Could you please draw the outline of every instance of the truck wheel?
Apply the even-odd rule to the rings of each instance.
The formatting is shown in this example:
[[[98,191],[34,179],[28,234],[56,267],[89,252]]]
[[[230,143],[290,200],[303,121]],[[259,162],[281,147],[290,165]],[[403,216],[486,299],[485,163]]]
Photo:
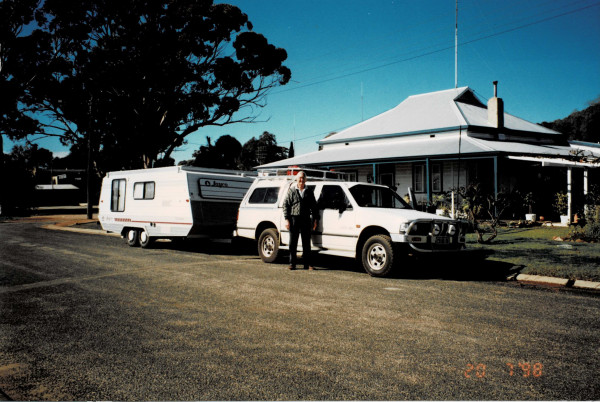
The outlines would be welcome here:
[[[144,248],[150,248],[153,242],[153,240],[145,230],[142,230],[139,234],[139,242],[141,247]]]
[[[389,274],[393,266],[394,253],[391,238],[385,235],[375,235],[371,237],[364,243],[362,251],[362,259],[363,267],[369,275],[377,277],[383,277]]]
[[[139,240],[139,231],[135,229],[128,229],[126,232],[125,236],[126,242],[130,247],[136,247],[140,245]]]
[[[264,262],[270,263],[275,261],[278,255],[279,246],[279,242],[278,235],[276,229],[271,228],[263,231],[259,237],[258,246],[258,252],[261,259]]]

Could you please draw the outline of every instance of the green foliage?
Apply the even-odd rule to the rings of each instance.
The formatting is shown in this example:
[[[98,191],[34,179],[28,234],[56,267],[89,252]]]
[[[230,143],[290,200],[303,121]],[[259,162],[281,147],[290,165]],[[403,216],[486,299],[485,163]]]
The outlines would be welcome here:
[[[600,206],[600,185],[596,184],[593,184],[589,189],[587,194],[586,196],[585,203],[589,205]]]
[[[598,99],[591,103],[590,106],[582,111],[576,111],[567,117],[563,119],[556,120],[552,122],[543,122],[541,125],[565,134],[569,140],[578,140],[597,143],[600,142],[600,100]]]
[[[575,227],[569,235],[569,240],[580,240],[588,242],[600,242],[600,205],[589,205],[586,212],[585,225],[582,227]]]
[[[551,276],[573,279],[600,281],[600,271],[598,264],[600,257],[600,243],[580,243],[555,241],[556,237],[567,238],[570,229],[566,227],[555,227],[538,226],[526,228],[498,228],[499,236],[503,240],[490,244],[485,245],[478,244],[474,235],[467,235],[467,246],[470,250],[483,248],[492,253],[487,260],[511,265],[521,273],[528,274]]]
[[[203,167],[229,169],[240,169],[240,158],[242,146],[237,139],[229,135],[224,135],[219,138],[213,146],[210,137],[207,137],[207,146],[201,146],[199,150],[195,151],[193,154],[194,159],[189,161],[189,165]]]
[[[290,70],[282,64],[287,57],[286,51],[269,44],[265,37],[253,31],[248,16],[235,6],[195,0],[82,0],[77,2],[60,0],[30,1],[0,1],[0,18],[2,22],[0,90],[9,107],[2,107],[1,133],[15,137],[38,133],[60,137],[65,144],[90,144],[96,165],[100,170],[151,167],[160,153],[167,162],[174,149],[184,144],[186,137],[202,127],[254,121],[258,109],[265,105],[265,96],[271,88],[286,84],[291,76]],[[28,35],[18,36],[24,26],[35,16],[38,28]]]
[[[284,159],[288,157],[288,151],[286,147],[278,146],[275,135],[266,131],[257,139],[254,137],[244,144],[241,154],[241,165],[244,170],[250,170],[260,165]]]
[[[185,165],[214,168],[218,168],[240,170],[251,170],[260,165],[284,159],[288,157],[288,150],[284,147],[278,146],[275,135],[265,131],[258,139],[254,137],[249,140],[242,146],[236,139],[229,135],[221,136],[213,146],[210,137],[207,137],[207,145],[203,146],[193,153],[194,159],[182,162]]]
[[[6,135],[12,139],[19,139],[40,131],[39,122],[27,114],[27,110],[21,107],[28,99],[27,93],[30,88],[31,72],[27,72],[25,64],[32,49],[33,38],[22,36],[23,28],[33,21],[35,8],[38,6],[39,0],[6,0],[0,2],[0,95],[0,135]]]
[[[581,228],[577,227],[572,230],[568,237],[569,240],[581,240],[587,242],[600,242],[600,220],[587,220],[585,225]]]
[[[585,240],[590,241],[600,242],[600,221],[595,220],[597,221],[592,221],[586,224],[583,229]]]
[[[491,192],[486,190],[483,185],[479,183],[475,183],[465,187],[461,187],[458,192],[462,199],[462,209],[469,219],[477,236],[478,242],[488,244],[498,235],[498,228],[500,219],[505,210],[514,205],[518,198],[516,193],[501,191],[496,196]]]
[[[566,193],[562,192],[559,192],[555,194],[555,196],[553,206],[554,206],[556,213],[562,216],[566,215],[568,212],[568,197]]]
[[[528,193],[524,194],[522,198],[524,207],[527,208],[528,213],[533,213],[533,206],[536,204],[537,200],[536,194],[533,192],[526,192]]]
[[[15,146],[10,154],[5,155],[3,166],[2,185],[3,190],[0,193],[0,215],[22,215],[27,213],[35,204],[34,190],[35,186],[34,173],[37,167],[47,167],[51,164],[52,158],[51,152],[34,144],[29,146]]]

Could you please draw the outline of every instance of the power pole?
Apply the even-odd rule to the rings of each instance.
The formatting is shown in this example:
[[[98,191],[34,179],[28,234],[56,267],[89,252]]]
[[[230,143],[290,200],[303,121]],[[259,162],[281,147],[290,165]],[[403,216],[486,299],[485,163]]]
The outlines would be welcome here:
[[[86,176],[87,186],[86,190],[87,206],[87,219],[92,219],[93,212],[92,209],[92,196],[91,173],[92,167],[91,152],[92,118],[92,111],[93,95],[90,95],[89,110],[88,130],[87,137],[87,169]]]

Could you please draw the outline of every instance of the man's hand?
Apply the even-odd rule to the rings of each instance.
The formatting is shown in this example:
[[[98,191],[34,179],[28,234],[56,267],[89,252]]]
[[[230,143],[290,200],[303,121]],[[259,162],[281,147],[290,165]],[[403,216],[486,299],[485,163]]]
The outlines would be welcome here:
[[[288,231],[290,228],[290,222],[287,218],[285,221],[285,226]]]
[[[314,220],[313,225],[313,231],[316,230],[318,223],[318,221],[316,220]]]

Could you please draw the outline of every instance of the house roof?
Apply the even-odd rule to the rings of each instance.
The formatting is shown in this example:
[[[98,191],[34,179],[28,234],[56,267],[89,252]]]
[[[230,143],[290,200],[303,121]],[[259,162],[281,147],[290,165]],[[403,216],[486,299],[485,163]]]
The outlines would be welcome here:
[[[471,157],[491,155],[541,156],[558,158],[568,156],[577,146],[569,144],[565,141],[537,141],[539,137],[562,139],[562,134],[504,112],[504,133],[518,132],[520,140],[494,139],[494,136],[481,136],[476,134],[495,129],[488,121],[488,109],[469,87],[453,89],[411,96],[394,108],[372,118],[319,141],[323,149],[318,151],[261,166],[261,168],[282,167],[294,165],[305,166],[333,166],[370,163],[386,161],[399,161],[422,160],[426,158],[444,158]]]
[[[422,160],[426,158],[463,157],[473,157],[493,154],[544,155],[558,157],[567,157],[573,149],[569,146],[549,145],[539,145],[500,141],[492,141],[474,138],[457,132],[453,134],[436,135],[433,139],[428,135],[416,136],[410,139],[396,140],[385,140],[357,143],[350,143],[346,146],[340,145],[260,166],[264,168],[283,167],[296,165],[301,166],[330,166],[357,163],[361,164],[388,161],[399,161]]]
[[[319,141],[320,145],[342,142],[440,132],[454,130],[460,128],[477,127],[494,128],[488,121],[488,113],[486,105],[480,100],[469,87],[464,87],[447,90],[410,96],[396,107],[365,121],[355,125]],[[560,133],[508,114],[504,112],[504,127],[509,130],[522,131],[540,134],[551,134],[560,135]]]

